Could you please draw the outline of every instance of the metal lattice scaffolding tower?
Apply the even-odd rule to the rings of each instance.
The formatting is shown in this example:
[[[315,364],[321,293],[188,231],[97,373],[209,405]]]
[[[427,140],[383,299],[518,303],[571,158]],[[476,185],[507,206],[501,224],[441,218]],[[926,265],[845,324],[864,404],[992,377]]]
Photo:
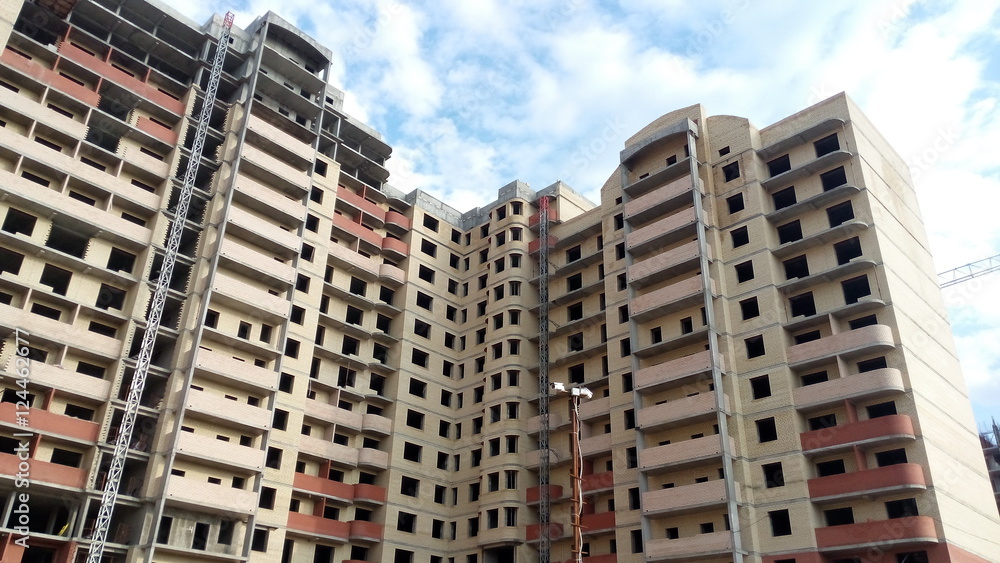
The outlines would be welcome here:
[[[190,206],[195,181],[201,159],[228,46],[234,14],[229,11],[225,17],[214,59],[186,170],[170,228],[163,262],[147,316],[146,326],[127,397],[126,404],[103,492],[101,502],[86,563],[100,563],[102,558],[123,472],[126,457],[146,381],[161,320],[184,228],[184,222]]]

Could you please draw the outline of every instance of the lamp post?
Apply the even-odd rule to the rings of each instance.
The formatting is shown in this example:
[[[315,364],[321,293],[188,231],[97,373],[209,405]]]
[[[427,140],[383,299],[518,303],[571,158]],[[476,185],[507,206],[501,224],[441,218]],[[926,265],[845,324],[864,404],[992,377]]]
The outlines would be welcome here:
[[[582,563],[582,534],[581,517],[583,501],[582,494],[582,457],[580,447],[580,430],[579,407],[582,398],[591,399],[594,395],[587,387],[574,387],[567,389],[561,382],[552,382],[551,387],[554,392],[561,393],[568,393],[571,406],[570,412],[571,420],[571,454],[573,466],[572,483],[572,518],[571,523],[573,530],[573,546],[572,551],[574,563]]]

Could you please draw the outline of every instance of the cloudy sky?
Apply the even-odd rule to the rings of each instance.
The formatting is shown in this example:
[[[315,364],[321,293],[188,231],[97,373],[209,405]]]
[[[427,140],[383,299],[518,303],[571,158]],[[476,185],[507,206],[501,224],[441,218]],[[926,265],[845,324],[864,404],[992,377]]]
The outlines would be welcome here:
[[[798,0],[618,0],[438,0],[430,3],[395,0],[250,0],[235,4],[213,0],[174,0],[173,6],[202,23],[214,12],[235,11],[241,28],[269,9],[296,23],[336,53],[331,82],[347,93],[347,110],[376,127],[394,148],[390,183],[405,191],[419,187],[464,210],[495,200],[497,188],[517,178],[539,189],[560,178],[597,202],[598,189],[617,164],[624,139],[661,114],[694,103],[704,103],[709,113],[746,116],[760,128],[840,91],[847,91],[910,164],[939,272],[1000,253],[1000,225],[995,208],[1000,206],[1000,114],[996,111],[1000,90],[1000,0],[802,2]],[[1000,272],[945,291],[963,369],[980,423],[1000,415],[1000,278]]]

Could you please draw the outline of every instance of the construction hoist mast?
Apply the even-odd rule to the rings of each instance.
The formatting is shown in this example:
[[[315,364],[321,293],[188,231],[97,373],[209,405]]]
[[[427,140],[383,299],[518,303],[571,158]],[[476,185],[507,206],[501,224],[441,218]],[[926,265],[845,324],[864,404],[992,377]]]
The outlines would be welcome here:
[[[179,197],[168,237],[162,266],[156,282],[133,378],[129,388],[124,412],[103,491],[101,502],[86,563],[100,563],[103,553],[117,497],[127,452],[130,443],[141,398],[143,392],[162,315],[180,244],[198,170],[228,46],[234,14],[229,11],[225,17],[207,87]]]
[[[548,272],[549,262],[549,197],[543,196],[539,201],[539,302],[539,403],[540,429],[538,442],[540,455],[539,480],[540,499],[539,506],[539,563],[550,563],[550,506],[551,502],[549,484],[550,459],[549,440],[549,318]]]

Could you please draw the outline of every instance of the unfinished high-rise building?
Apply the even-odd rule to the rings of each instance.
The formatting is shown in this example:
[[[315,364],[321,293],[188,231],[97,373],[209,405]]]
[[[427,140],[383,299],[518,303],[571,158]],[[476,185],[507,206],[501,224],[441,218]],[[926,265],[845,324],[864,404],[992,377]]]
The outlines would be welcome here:
[[[107,535],[105,562],[503,563],[568,560],[572,549],[569,399],[540,388],[540,379],[588,388],[596,394],[579,411],[584,562],[702,561],[714,563],[997,562],[1000,522],[906,164],[844,94],[760,129],[738,116],[709,116],[697,105],[667,113],[629,139],[596,204],[559,182],[538,191],[513,181],[488,206],[463,213],[423,192],[402,193],[388,185],[390,146],[377,132],[343,112],[343,94],[328,83],[333,53],[272,12],[231,31],[189,212],[175,213],[224,20],[218,15],[201,26],[156,0],[0,0],[0,332],[5,339],[0,354],[0,558],[4,562],[84,562],[90,550],[156,283],[168,252],[167,232],[179,220],[184,228]],[[16,477],[23,463],[30,467],[29,483]],[[25,539],[20,506],[30,507]]]

